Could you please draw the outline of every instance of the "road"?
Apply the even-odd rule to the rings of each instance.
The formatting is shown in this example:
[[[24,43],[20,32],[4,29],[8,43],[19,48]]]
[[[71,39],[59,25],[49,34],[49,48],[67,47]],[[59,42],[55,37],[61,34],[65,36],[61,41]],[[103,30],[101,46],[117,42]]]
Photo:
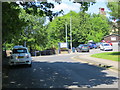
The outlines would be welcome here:
[[[7,67],[7,72],[6,76],[3,76],[3,87],[12,88],[118,88],[118,74],[114,72],[92,65],[90,65],[86,63],[82,63],[71,59],[71,57],[80,55],[85,54],[90,54],[88,53],[74,53],[72,54],[63,54],[57,55],[45,56],[33,57],[33,60],[32,67],[23,66],[16,66],[11,68]],[[103,52],[98,49],[94,50],[90,50],[91,55],[93,52],[94,51],[94,53],[101,52]]]

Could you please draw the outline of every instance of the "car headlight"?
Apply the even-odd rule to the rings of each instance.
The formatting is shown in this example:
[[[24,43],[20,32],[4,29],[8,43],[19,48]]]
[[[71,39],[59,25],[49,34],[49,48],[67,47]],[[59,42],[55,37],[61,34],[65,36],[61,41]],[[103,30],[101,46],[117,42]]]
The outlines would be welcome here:
[[[31,57],[27,54],[26,57],[27,58]]]

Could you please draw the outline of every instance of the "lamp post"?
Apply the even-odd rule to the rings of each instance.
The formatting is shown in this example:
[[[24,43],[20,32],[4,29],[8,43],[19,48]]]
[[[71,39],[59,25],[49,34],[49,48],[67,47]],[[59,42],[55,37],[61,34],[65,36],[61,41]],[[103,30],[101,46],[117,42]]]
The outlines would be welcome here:
[[[66,27],[66,45],[67,43],[67,21],[65,25]]]
[[[71,17],[71,13],[70,16],[70,41],[71,53],[72,51],[72,27],[71,22],[72,24],[71,20],[72,18]]]

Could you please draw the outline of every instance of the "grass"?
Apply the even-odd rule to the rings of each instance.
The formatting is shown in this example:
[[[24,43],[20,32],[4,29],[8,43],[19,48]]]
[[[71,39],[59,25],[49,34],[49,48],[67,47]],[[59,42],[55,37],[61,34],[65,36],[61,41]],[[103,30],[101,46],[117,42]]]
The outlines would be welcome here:
[[[104,53],[100,53],[91,55],[91,57],[99,58],[106,59],[114,61],[120,61],[120,52],[106,52]]]

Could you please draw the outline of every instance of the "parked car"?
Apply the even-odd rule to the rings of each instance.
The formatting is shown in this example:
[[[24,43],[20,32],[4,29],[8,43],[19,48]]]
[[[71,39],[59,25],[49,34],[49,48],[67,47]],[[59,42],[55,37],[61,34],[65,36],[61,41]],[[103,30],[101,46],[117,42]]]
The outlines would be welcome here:
[[[106,43],[109,43],[112,47],[112,43],[110,41],[106,41]]]
[[[93,48],[97,49],[97,47],[96,43],[92,42]]]
[[[89,46],[86,44],[84,44],[81,48],[81,50],[79,51],[83,52],[84,51],[89,52]]]
[[[97,48],[100,48],[100,46],[102,43],[103,42],[99,42],[97,43],[96,44]]]
[[[89,49],[93,49],[94,48],[92,43],[88,43]]]
[[[102,43],[100,46],[100,50],[106,51],[107,50],[111,50],[112,52],[113,48],[110,44],[106,43]]]
[[[120,42],[119,40],[118,45],[120,48]]]
[[[80,52],[81,48],[82,48],[83,44],[80,44],[77,48],[76,46],[76,51],[79,52]]]
[[[97,49],[97,46],[95,42],[89,42],[88,44],[90,49],[94,49],[93,48]]]
[[[26,64],[30,66],[30,68],[32,64],[32,60],[31,55],[28,50],[27,47],[19,46],[14,46],[10,57],[9,64],[10,66],[22,64]]]

